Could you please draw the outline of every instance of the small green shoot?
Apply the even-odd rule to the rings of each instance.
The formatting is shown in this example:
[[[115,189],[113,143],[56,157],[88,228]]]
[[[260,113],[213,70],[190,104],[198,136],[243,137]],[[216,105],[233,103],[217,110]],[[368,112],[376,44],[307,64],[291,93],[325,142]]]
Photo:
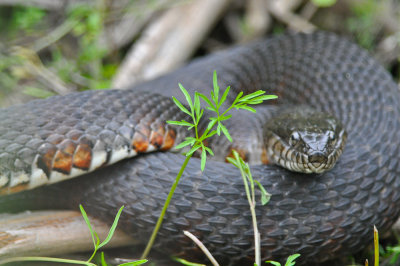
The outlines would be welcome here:
[[[0,261],[0,265],[13,262],[32,261],[40,261],[74,264],[84,265],[91,266],[97,266],[93,263],[91,261],[95,255],[98,249],[106,245],[111,239],[115,231],[120,216],[124,207],[123,205],[118,212],[111,227],[107,236],[105,240],[101,244],[97,233],[96,233],[92,227],[88,217],[82,205],[79,205],[82,215],[88,227],[91,234],[94,245],[94,251],[91,257],[87,261],[83,261],[67,259],[56,258],[44,257],[17,257]],[[137,260],[139,261],[130,262],[118,265],[121,266],[134,266],[143,264],[147,262],[147,260]],[[104,258],[104,253],[101,253],[101,265],[107,265],[107,264]]]
[[[252,217],[253,225],[254,236],[255,246],[255,265],[261,265],[260,239],[260,234],[258,230],[256,215],[255,210],[256,205],[255,194],[255,182],[259,186],[261,193],[261,199],[262,205],[267,204],[271,196],[258,181],[254,180],[250,171],[249,165],[243,161],[243,160],[239,155],[237,151],[233,150],[233,154],[234,158],[227,157],[228,161],[239,169],[242,177],[245,188],[245,190],[249,204]],[[250,190],[249,187],[249,182],[250,184]]]
[[[374,266],[379,266],[379,236],[378,231],[375,225],[374,226]]]
[[[88,217],[82,205],[79,205],[82,215],[90,231],[94,246],[94,251],[92,255],[89,259],[88,262],[92,260],[96,253],[98,249],[99,249],[108,243],[111,239],[115,231],[120,216],[124,207],[124,206],[121,207],[118,212],[106,238],[103,242],[100,243],[100,240],[97,233],[94,231],[91,225]]]
[[[181,258],[173,257],[173,260],[186,266],[207,266],[204,264],[202,264],[191,262]]]
[[[290,255],[287,259],[286,264],[285,262],[285,266],[291,266],[295,265],[295,258],[296,260],[299,256],[300,258],[300,254],[292,254],[294,255]],[[276,266],[280,266],[282,265],[278,262],[274,261],[266,261],[266,263],[268,263],[272,264]]]
[[[191,119],[191,121],[167,121],[167,123],[180,126],[188,127],[188,131],[194,129],[195,133],[195,137],[186,137],[184,141],[175,147],[175,149],[181,149],[188,146],[192,148],[186,153],[186,157],[178,174],[171,188],[152,234],[143,253],[141,258],[146,258],[155,240],[157,233],[160,228],[171,199],[184,170],[195,151],[201,149],[201,170],[204,171],[206,163],[207,153],[213,156],[213,151],[205,145],[204,140],[222,132],[229,141],[233,141],[227,129],[222,123],[232,117],[228,113],[232,108],[248,110],[256,113],[255,109],[249,106],[259,104],[266,100],[277,98],[275,95],[264,95],[265,91],[260,90],[248,95],[243,96],[243,92],[239,93],[233,103],[223,111],[221,110],[231,87],[228,86],[220,98],[220,88],[218,84],[216,71],[213,72],[213,89],[210,93],[211,99],[200,93],[196,92],[193,100],[186,89],[179,83],[179,87],[186,99],[189,109],[182,104],[179,100],[174,97],[172,98],[174,102],[182,112],[186,113]],[[201,107],[200,98],[204,100],[208,105],[207,109],[216,113],[216,117],[211,117],[208,126],[200,136],[198,128],[199,122],[203,115],[204,111]]]

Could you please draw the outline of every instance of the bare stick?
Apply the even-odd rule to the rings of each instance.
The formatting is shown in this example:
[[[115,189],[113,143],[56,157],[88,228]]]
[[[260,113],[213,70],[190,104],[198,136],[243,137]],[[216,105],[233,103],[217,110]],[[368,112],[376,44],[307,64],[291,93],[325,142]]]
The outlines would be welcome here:
[[[219,266],[218,262],[215,259],[210,252],[198,238],[188,231],[183,231],[185,235],[191,239],[195,244],[199,246],[199,247],[211,262],[214,266]]]
[[[312,24],[300,16],[295,14],[292,11],[292,7],[293,9],[297,6],[292,3],[293,4],[284,5],[280,3],[282,3],[288,2],[286,1],[274,1],[270,2],[267,3],[269,3],[268,7],[271,14],[276,18],[281,21],[285,23],[292,29],[296,31],[304,32],[308,33],[312,32],[316,30],[316,27]]]

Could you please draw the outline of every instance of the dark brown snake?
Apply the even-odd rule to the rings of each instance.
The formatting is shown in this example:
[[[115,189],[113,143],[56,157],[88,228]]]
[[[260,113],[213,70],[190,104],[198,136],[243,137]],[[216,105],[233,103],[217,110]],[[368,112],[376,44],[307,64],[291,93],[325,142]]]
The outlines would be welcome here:
[[[263,259],[280,259],[294,253],[301,253],[300,262],[318,262],[360,250],[372,241],[374,224],[381,233],[389,228],[399,215],[400,183],[399,147],[400,133],[400,99],[397,87],[388,72],[364,51],[350,42],[331,34],[319,32],[311,35],[297,34],[272,38],[222,52],[197,60],[185,67],[162,77],[127,90],[89,91],[54,97],[0,110],[0,183],[4,194],[63,179],[70,175],[77,175],[120,159],[124,156],[154,148],[167,149],[173,145],[173,136],[182,134],[162,122],[168,119],[181,120],[180,114],[170,99],[170,95],[181,96],[177,85],[179,81],[188,89],[202,91],[212,87],[211,79],[213,70],[217,71],[221,88],[231,84],[233,92],[262,89],[280,97],[274,104],[306,105],[335,115],[347,129],[348,139],[344,152],[333,169],[322,174],[302,174],[290,172],[276,165],[256,165],[251,167],[252,174],[273,195],[267,206],[257,206],[257,210]],[[183,155],[157,152],[125,160],[72,180],[0,198],[0,211],[15,211],[24,208],[77,208],[77,203],[82,203],[88,212],[110,223],[121,204],[126,206],[119,226],[137,239],[147,240],[169,189],[183,161]],[[194,245],[181,232],[188,229],[199,237],[223,265],[234,262],[241,265],[253,256],[253,235],[249,208],[238,170],[228,163],[208,161],[204,174],[199,169],[199,160],[194,158],[190,162],[179,185],[155,246],[171,254],[196,255]],[[251,127],[260,128],[269,107],[260,107],[257,115],[242,118],[233,122],[246,130]],[[246,138],[259,138],[261,133],[245,133]]]

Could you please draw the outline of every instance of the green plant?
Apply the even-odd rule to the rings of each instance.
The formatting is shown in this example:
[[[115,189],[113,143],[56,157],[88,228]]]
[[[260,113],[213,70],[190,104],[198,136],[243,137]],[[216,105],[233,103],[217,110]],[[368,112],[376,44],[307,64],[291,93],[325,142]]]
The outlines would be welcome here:
[[[90,231],[94,246],[94,251],[91,256],[87,261],[83,261],[66,259],[45,257],[17,257],[0,261],[1,266],[6,263],[16,262],[31,261],[54,262],[84,265],[91,266],[95,266],[97,265],[91,262],[94,257],[99,249],[107,244],[111,239],[114,233],[118,223],[118,221],[124,207],[123,205],[118,212],[106,238],[101,244],[97,233],[92,227],[88,217],[82,205],[79,205],[82,215]],[[147,259],[121,264],[118,266],[134,266],[143,264],[147,262]],[[102,265],[107,265],[104,258],[104,253],[101,253],[101,261]]]
[[[242,177],[245,188],[245,190],[250,208],[252,217],[253,225],[254,236],[255,250],[255,265],[261,265],[260,239],[260,234],[258,230],[256,215],[255,210],[256,205],[255,194],[255,183],[258,185],[261,192],[261,201],[262,205],[267,204],[271,196],[258,181],[253,179],[250,169],[248,164],[244,162],[235,149],[233,153],[234,158],[227,158],[228,161],[239,169]],[[250,182],[250,188],[248,187]]]
[[[294,255],[290,255],[287,259],[286,264],[285,262],[285,266],[291,266],[295,265],[295,259],[299,257],[301,255],[299,254],[292,254]],[[268,263],[272,264],[276,266],[280,266],[282,265],[278,262],[274,261],[266,261],[266,263]]]
[[[247,110],[253,112],[257,111],[248,105],[259,104],[266,100],[277,98],[277,96],[271,95],[263,95],[266,93],[260,90],[248,95],[243,96],[243,92],[239,93],[231,105],[222,112],[221,108],[227,97],[230,87],[227,87],[220,98],[220,89],[217,80],[217,75],[214,70],[213,79],[213,90],[210,91],[211,100],[201,93],[195,92],[193,101],[185,88],[179,83],[180,89],[185,97],[190,110],[189,110],[173,96],[174,103],[178,106],[180,110],[188,115],[192,121],[190,122],[184,120],[178,121],[166,121],[170,124],[188,127],[188,130],[194,129],[195,133],[195,137],[186,137],[184,141],[175,147],[175,149],[181,149],[189,145],[192,148],[184,155],[186,156],[181,168],[171,188],[163,207],[155,227],[146,247],[142,255],[142,259],[146,257],[150,251],[163,220],[171,199],[182,175],[190,159],[196,151],[200,149],[201,153],[201,170],[203,171],[206,163],[207,153],[213,155],[212,150],[204,145],[204,141],[216,134],[221,136],[221,131],[229,141],[233,141],[227,129],[222,122],[228,120],[231,116],[228,112],[234,108]],[[200,135],[198,128],[199,123],[204,111],[201,107],[200,98],[204,100],[208,104],[207,109],[215,113],[216,117],[210,117],[210,121],[204,132]]]

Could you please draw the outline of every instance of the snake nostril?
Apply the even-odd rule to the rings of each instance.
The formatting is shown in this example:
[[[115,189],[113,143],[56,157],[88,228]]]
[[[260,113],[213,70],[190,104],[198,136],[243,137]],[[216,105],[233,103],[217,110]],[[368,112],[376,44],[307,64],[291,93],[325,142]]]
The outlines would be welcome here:
[[[309,162],[315,165],[318,165],[326,163],[328,159],[323,153],[317,152],[308,156]]]

